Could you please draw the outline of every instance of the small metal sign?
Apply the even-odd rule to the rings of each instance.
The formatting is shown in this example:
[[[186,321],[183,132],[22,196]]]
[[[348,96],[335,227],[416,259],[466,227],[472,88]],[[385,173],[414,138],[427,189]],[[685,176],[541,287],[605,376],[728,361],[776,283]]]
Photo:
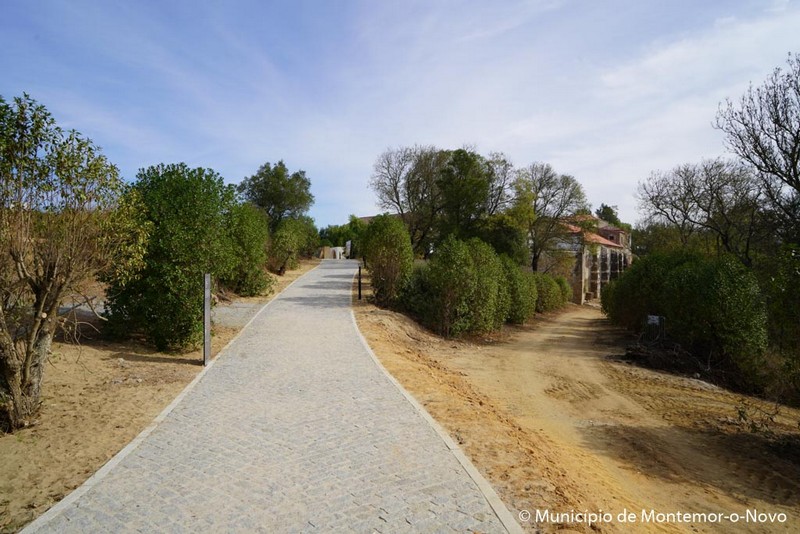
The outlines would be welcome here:
[[[661,323],[662,317],[660,316],[652,315],[648,315],[647,320],[647,324],[650,325],[660,325]]]

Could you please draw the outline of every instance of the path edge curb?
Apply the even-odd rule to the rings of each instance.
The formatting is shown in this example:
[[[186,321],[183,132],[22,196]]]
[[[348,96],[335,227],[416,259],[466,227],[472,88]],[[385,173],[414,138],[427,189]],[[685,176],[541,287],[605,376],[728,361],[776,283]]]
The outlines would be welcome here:
[[[309,273],[317,269],[322,262],[320,263],[287,285],[283,290],[262,306],[240,330],[195,377],[149,424],[124,447],[91,476],[80,485],[42,514],[20,530],[20,534],[31,534],[39,530],[68,508],[107,476],[110,471],[131,453],[157,428],[185,397],[202,379],[221,357],[225,356],[229,348],[262,313],[266,309],[279,298],[281,294]]]
[[[350,316],[357,335],[373,362],[400,392],[416,411],[440,437],[476,485],[503,526],[509,534],[522,534],[524,531],[490,484],[477,469],[471,461],[445,430],[429,413],[400,383],[383,365],[377,357],[358,326],[351,300]]]

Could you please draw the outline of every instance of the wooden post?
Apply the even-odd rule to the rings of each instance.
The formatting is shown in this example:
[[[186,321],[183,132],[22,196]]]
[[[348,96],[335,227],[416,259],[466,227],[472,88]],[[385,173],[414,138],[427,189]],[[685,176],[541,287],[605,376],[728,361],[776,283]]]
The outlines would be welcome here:
[[[362,280],[361,269],[361,265],[359,265],[358,272],[358,300],[362,300]]]
[[[211,349],[211,277],[209,272],[204,275],[204,340],[203,361],[203,365],[206,366],[210,363]]]

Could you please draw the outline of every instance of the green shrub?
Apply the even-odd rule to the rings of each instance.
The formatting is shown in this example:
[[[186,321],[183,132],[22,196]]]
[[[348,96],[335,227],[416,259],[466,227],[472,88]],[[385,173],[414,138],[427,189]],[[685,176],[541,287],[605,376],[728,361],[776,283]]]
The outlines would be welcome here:
[[[533,273],[537,289],[537,296],[536,311],[539,313],[553,311],[563,306],[564,303],[562,291],[559,285],[553,277],[544,273]]]
[[[767,347],[767,326],[766,313],[760,289],[753,273],[732,257],[710,259],[682,252],[663,254],[654,254],[637,261],[613,283],[603,290],[603,308],[613,322],[638,331],[643,328],[647,315],[661,315],[666,317],[666,334],[690,353],[691,363],[695,366],[699,361],[707,371],[720,370],[726,373],[726,380],[737,387],[749,390],[759,390],[764,384],[764,353]]]
[[[724,257],[717,259],[700,259],[677,266],[669,273],[665,282],[664,307],[668,334],[701,359],[709,369],[719,366],[734,373],[729,379],[741,388],[759,389],[763,378],[763,355],[767,345],[766,314],[759,288],[754,275],[737,260],[731,257]]]
[[[474,262],[468,246],[464,243],[450,236],[435,251],[429,263],[428,280],[431,296],[430,328],[447,337],[456,336],[470,329],[473,314],[470,308],[476,291],[477,281]]]
[[[475,288],[470,305],[471,315],[468,331],[475,333],[486,333],[501,328],[506,319],[510,303],[510,297],[504,279],[504,274],[502,264],[491,246],[479,239],[473,238],[466,243],[473,261],[475,277]]]
[[[253,296],[262,294],[271,290],[274,281],[266,272],[268,239],[269,239],[268,220],[264,211],[249,203],[233,205],[228,213],[227,221],[228,236],[233,248],[233,256],[236,263],[230,271],[221,277],[221,282],[242,296]]]
[[[572,287],[569,282],[566,278],[562,276],[557,276],[555,280],[559,286],[561,293],[562,301],[561,306],[571,301],[573,296],[573,292]]]
[[[294,221],[295,228],[299,235],[299,244],[297,256],[303,258],[312,258],[316,253],[320,245],[320,240],[319,231],[316,226],[313,219],[308,216],[302,215],[291,219]]]
[[[614,322],[614,318],[611,318],[611,309],[617,310],[615,309],[616,303],[616,288],[619,283],[617,278],[616,280],[612,280],[605,286],[602,289],[600,297],[601,307],[602,312]]]
[[[499,277],[500,277],[498,286],[497,301],[494,318],[494,324],[493,328],[496,330],[501,328],[509,319],[512,303],[511,291],[507,280],[503,266],[498,256]]]
[[[507,316],[507,321],[514,324],[523,324],[535,315],[537,298],[537,290],[533,273],[523,271],[517,263],[511,258],[505,255],[500,257],[502,265],[509,297],[509,310]]]
[[[145,218],[152,226],[142,268],[131,279],[113,281],[109,284],[106,304],[109,321],[109,331],[120,335],[141,332],[161,350],[191,348],[201,343],[203,328],[203,273],[210,272],[215,279],[232,271],[236,263],[226,227],[226,213],[234,203],[233,191],[214,170],[200,168],[192,169],[182,163],[154,166],[141,170],[133,187],[141,199]]]
[[[426,261],[421,263],[414,263],[412,271],[406,284],[402,290],[399,299],[399,303],[402,309],[413,317],[419,322],[433,330],[435,327],[435,308],[432,296],[432,291],[429,276],[429,265]]]
[[[383,307],[393,304],[398,298],[402,289],[407,283],[412,270],[413,260],[413,254],[410,237],[404,224],[399,218],[386,215],[382,215],[374,218],[365,231],[366,254],[369,259],[368,267],[371,273],[371,280],[376,302]]]
[[[298,258],[303,248],[306,237],[304,232],[304,228],[302,223],[296,219],[284,219],[278,226],[271,238],[269,249],[268,262],[269,269],[279,275],[284,275],[285,271],[297,268],[298,262]]]
[[[648,315],[664,315],[664,307],[667,300],[665,282],[669,273],[682,264],[699,260],[699,255],[688,252],[681,251],[670,253],[654,253],[634,262],[619,278],[602,289],[601,296],[602,309],[615,324],[636,331],[640,329]]]
[[[769,335],[772,345],[778,351],[800,361],[800,246],[788,246],[778,254],[766,260],[759,267],[758,272],[762,289],[767,303]]]
[[[774,371],[770,386],[772,396],[794,405],[800,405],[800,247],[795,245],[785,247],[780,253],[764,262],[759,267],[760,286],[765,297],[768,320],[768,332],[772,355]]]

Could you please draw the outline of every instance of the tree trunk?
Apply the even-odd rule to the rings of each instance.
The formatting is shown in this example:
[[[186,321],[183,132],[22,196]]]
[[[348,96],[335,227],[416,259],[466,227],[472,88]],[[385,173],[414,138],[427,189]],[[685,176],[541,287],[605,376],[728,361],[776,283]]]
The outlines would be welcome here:
[[[25,344],[3,343],[0,356],[0,431],[10,432],[28,426],[33,423],[41,404],[41,384],[44,365],[50,351],[54,330],[48,323],[47,327],[41,329],[33,345],[33,354],[25,355]],[[24,362],[28,359],[27,372]]]

